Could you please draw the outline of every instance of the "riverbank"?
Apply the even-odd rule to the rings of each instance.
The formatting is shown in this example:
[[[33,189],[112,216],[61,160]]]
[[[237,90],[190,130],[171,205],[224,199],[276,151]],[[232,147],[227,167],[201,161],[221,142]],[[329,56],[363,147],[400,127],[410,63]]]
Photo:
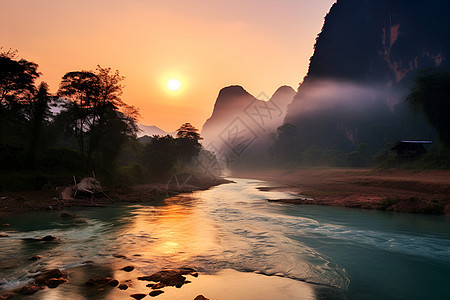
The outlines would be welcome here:
[[[44,210],[55,210],[73,206],[105,206],[112,203],[119,202],[146,202],[157,201],[164,197],[171,196],[177,193],[191,192],[195,190],[206,190],[213,186],[230,182],[230,181],[219,177],[217,180],[211,181],[196,182],[195,185],[183,184],[176,184],[175,186],[169,182],[169,184],[165,182],[145,184],[133,186],[126,186],[111,188],[105,188],[105,194],[97,193],[92,201],[89,196],[70,200],[64,200],[61,194],[66,187],[56,187],[52,189],[32,191],[0,192],[0,218],[16,214]]]
[[[270,190],[289,191],[302,196],[297,199],[281,199],[277,201],[299,204],[312,204],[383,210],[400,212],[436,214],[444,214],[450,217],[450,170],[427,170],[423,171],[399,170],[344,169],[303,169],[299,170],[283,170],[243,171],[233,173],[233,177],[257,179],[272,182],[276,186],[261,187],[261,190]]]

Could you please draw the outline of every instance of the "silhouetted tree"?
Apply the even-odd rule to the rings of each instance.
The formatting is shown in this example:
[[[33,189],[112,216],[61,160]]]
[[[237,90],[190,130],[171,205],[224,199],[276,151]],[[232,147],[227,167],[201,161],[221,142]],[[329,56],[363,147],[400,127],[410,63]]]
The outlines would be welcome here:
[[[164,178],[169,176],[174,168],[177,161],[177,152],[175,139],[171,135],[167,135],[162,137],[158,136],[153,136],[151,142],[145,146],[143,156],[143,165],[149,169],[154,179],[159,179]]]
[[[38,65],[23,59],[17,59],[16,51],[11,51],[4,52],[0,52],[0,144],[3,140],[3,132],[5,123],[9,119],[8,114],[13,119],[17,118],[22,112],[22,102],[28,98],[30,94],[35,91],[34,81],[40,75],[37,70]]]
[[[84,145],[84,134],[88,129],[89,108],[97,95],[98,87],[98,77],[90,71],[76,71],[66,73],[63,77],[57,94],[59,97],[63,97],[71,100],[65,104],[69,116],[72,118],[73,122],[67,122],[68,128],[71,130],[78,142],[80,152],[83,156],[85,152]]]
[[[177,129],[177,138],[185,138],[192,139],[198,141],[202,139],[200,136],[199,132],[198,134],[198,129],[189,123],[183,123],[179,129]]]
[[[125,78],[120,76],[118,71],[112,74],[110,68],[102,68],[98,66],[96,72],[90,71],[79,71],[66,73],[63,78],[58,91],[58,96],[66,98],[70,100],[66,105],[65,118],[69,118],[70,122],[66,122],[70,131],[74,134],[78,142],[80,152],[87,155],[87,165],[89,169],[93,168],[98,161],[105,161],[105,157],[112,159],[111,153],[116,155],[121,143],[129,137],[134,136],[137,130],[136,120],[138,115],[137,109],[127,105],[121,100],[122,90],[123,86],[119,83]],[[110,153],[107,153],[103,144],[113,145],[118,149],[109,149]],[[87,150],[84,142],[88,141],[88,145]],[[103,159],[98,159],[101,155]]]
[[[43,128],[46,124],[50,116],[50,104],[53,98],[49,93],[49,89],[47,83],[43,82],[38,86],[35,92],[31,95],[27,104],[27,112],[29,119],[31,130],[30,129],[31,137],[30,141],[29,158],[29,162],[32,167],[35,164],[37,159],[39,144],[41,144],[41,137]]]
[[[177,131],[177,138],[176,140],[177,148],[180,154],[181,160],[181,165],[183,169],[185,163],[190,161],[193,157],[197,156],[201,149],[201,145],[198,141],[202,139],[198,131],[199,130],[189,123],[184,123]]]

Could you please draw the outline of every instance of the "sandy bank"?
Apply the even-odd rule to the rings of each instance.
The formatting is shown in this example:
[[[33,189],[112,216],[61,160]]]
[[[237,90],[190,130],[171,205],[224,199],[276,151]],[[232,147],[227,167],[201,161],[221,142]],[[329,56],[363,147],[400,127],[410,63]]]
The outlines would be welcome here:
[[[274,187],[267,187],[266,189],[291,191],[307,197],[301,197],[297,200],[279,199],[284,202],[303,204],[313,204],[384,210],[400,212],[443,214],[450,216],[450,170],[409,171],[403,170],[388,170],[352,169],[304,169],[300,170],[271,170],[252,172],[243,172],[233,173],[234,177],[259,179],[278,184]]]
[[[215,181],[204,182],[203,184],[194,186],[188,184],[184,185],[181,184],[175,188],[173,187],[168,187],[167,183],[155,183],[139,185],[127,187],[105,189],[105,195],[97,194],[92,202],[89,197],[83,197],[70,201],[62,199],[61,194],[65,187],[59,187],[52,190],[5,192],[0,193],[0,218],[10,215],[40,210],[59,209],[72,206],[104,206],[116,202],[148,202],[160,200],[163,197],[174,195],[176,193],[190,192],[196,190],[200,190],[207,189],[213,186],[230,182],[228,180],[219,178]]]

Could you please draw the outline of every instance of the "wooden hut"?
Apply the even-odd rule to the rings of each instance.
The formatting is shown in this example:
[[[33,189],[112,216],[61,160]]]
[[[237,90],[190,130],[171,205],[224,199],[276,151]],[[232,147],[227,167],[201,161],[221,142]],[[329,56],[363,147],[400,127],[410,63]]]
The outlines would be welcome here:
[[[403,157],[412,159],[424,154],[427,152],[425,145],[433,144],[432,143],[432,141],[410,141],[404,140],[396,143],[391,149],[392,151],[396,151],[399,157]]]

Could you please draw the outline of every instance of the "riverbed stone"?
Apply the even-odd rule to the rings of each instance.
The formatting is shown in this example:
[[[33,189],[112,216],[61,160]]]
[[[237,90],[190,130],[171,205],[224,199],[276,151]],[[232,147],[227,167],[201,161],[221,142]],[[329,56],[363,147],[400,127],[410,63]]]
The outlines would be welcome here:
[[[144,298],[148,295],[140,293],[135,293],[137,294],[133,294],[129,296],[132,297],[138,300],[139,300]]]
[[[197,297],[193,299],[195,300],[209,300],[209,299],[202,295],[197,295],[199,296],[195,296]]]
[[[91,286],[105,285],[111,282],[113,280],[109,277],[101,277],[99,278],[95,278],[89,279],[86,283],[85,282],[86,286]]]
[[[119,281],[115,279],[111,280],[108,284],[110,286],[111,286],[115,287],[119,285]]]
[[[197,278],[198,274],[195,269],[191,268],[183,268],[179,269],[170,269],[162,270],[151,275],[144,276],[138,277],[138,280],[158,282],[151,287],[154,289],[159,289],[166,286],[174,286],[180,289],[186,282],[186,278],[182,275],[191,275]]]
[[[121,284],[117,287],[121,290],[125,290],[128,289],[128,285],[124,283]]]
[[[43,287],[32,285],[27,285],[17,290],[15,291],[23,295],[30,295],[34,294],[40,290],[44,288]]]
[[[151,297],[155,297],[165,292],[161,290],[155,290],[149,293],[149,294]]]
[[[41,241],[53,241],[57,239],[57,238],[51,235],[46,235],[48,236],[43,236],[45,237],[41,238]]]
[[[60,277],[62,278],[53,278],[49,279],[47,283],[47,287],[51,288],[55,288],[59,286],[60,284],[68,282],[68,280],[64,278]]]
[[[37,260],[42,259],[42,256],[38,255],[36,255],[32,257],[31,256],[30,260]]]
[[[133,271],[135,267],[133,266],[127,266],[121,269],[122,270],[128,272],[129,272]]]
[[[67,273],[60,271],[62,270],[56,269],[49,269],[51,270],[46,270],[44,271],[40,274],[36,276],[35,277],[35,283],[38,284],[43,285],[47,285],[50,279],[56,278],[63,279],[67,278]]]
[[[153,285],[152,288],[152,289],[156,290],[157,289],[161,289],[165,287],[166,287],[166,285],[162,283],[157,283]]]

